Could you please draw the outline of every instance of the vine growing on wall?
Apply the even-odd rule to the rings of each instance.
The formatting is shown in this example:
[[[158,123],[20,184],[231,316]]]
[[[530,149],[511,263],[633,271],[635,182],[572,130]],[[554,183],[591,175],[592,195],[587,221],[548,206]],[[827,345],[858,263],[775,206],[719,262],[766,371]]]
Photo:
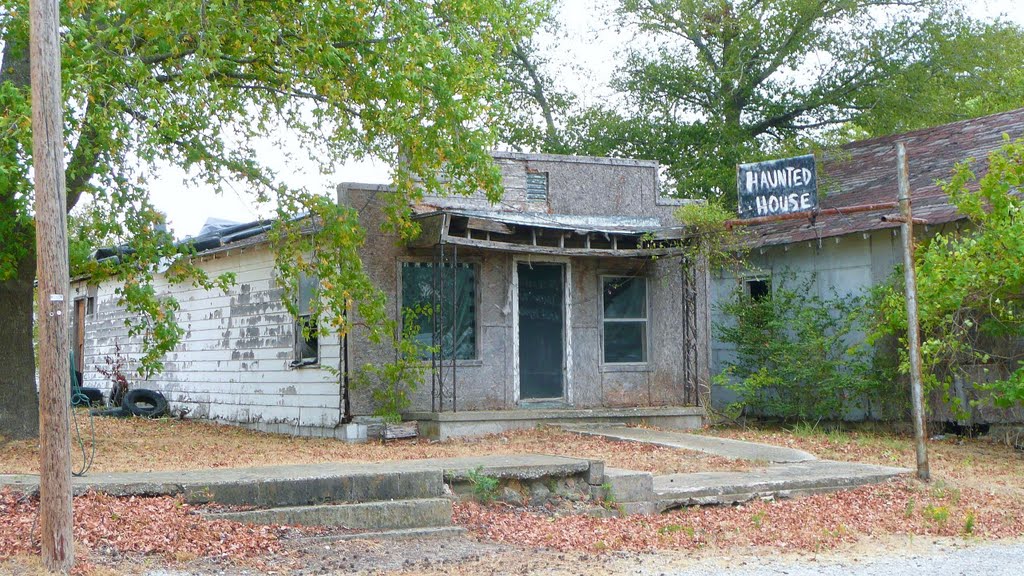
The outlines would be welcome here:
[[[423,360],[439,349],[438,345],[424,342],[420,333],[417,318],[431,315],[432,311],[428,305],[415,308],[404,308],[402,325],[400,332],[394,321],[388,321],[387,326],[395,331],[396,336],[394,340],[395,358],[394,362],[379,364],[365,364],[357,370],[354,381],[356,387],[364,387],[370,389],[375,405],[373,414],[382,418],[387,423],[395,423],[401,421],[401,415],[411,404],[411,396],[427,376],[429,364]]]
[[[675,211],[675,218],[685,226],[684,233],[687,239],[682,244],[685,259],[690,262],[705,262],[709,269],[736,268],[743,264],[745,254],[748,249],[746,243],[749,237],[746,229],[740,226],[731,226],[728,221],[736,219],[736,213],[715,202],[695,202],[681,206]]]

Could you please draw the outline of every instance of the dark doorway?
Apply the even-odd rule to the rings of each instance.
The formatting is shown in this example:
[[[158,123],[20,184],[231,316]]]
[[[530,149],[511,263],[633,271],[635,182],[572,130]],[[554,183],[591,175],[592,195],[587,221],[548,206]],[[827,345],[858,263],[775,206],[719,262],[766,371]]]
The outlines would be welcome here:
[[[85,298],[79,298],[74,300],[74,310],[71,329],[73,339],[72,344],[73,362],[72,367],[75,372],[82,373],[84,365],[85,318],[87,310],[86,306],[87,302]]]
[[[540,264],[518,263],[518,319],[520,399],[551,399],[563,397],[564,363],[564,266],[560,264]]]

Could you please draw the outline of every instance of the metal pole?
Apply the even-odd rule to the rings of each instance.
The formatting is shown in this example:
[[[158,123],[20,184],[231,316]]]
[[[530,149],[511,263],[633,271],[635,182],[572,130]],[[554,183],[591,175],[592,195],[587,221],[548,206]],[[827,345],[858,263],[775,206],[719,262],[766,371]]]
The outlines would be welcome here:
[[[44,566],[52,572],[68,573],[73,565],[71,464],[70,459],[70,372],[68,316],[69,272],[66,215],[66,185],[65,180],[58,0],[31,0],[30,5],[30,41],[36,245],[38,290],[38,334],[40,437],[40,501],[41,554]]]
[[[916,278],[914,260],[914,247],[913,224],[907,159],[905,145],[900,142],[896,144],[898,170],[898,200],[902,219],[901,228],[901,236],[903,252],[907,316],[911,387],[917,463],[917,477],[922,480],[928,480],[930,476],[926,449],[922,373],[922,356],[919,329]]]
[[[456,402],[457,396],[457,368],[458,326],[457,327],[458,316],[458,245],[453,245],[452,270],[452,357],[452,411],[457,412]]]
[[[437,407],[438,391],[438,379],[437,352],[436,348],[437,338],[437,305],[439,258],[439,251],[441,244],[434,247],[434,260],[432,264],[432,274],[431,278],[432,282],[431,299],[431,356],[432,412],[439,411]]]

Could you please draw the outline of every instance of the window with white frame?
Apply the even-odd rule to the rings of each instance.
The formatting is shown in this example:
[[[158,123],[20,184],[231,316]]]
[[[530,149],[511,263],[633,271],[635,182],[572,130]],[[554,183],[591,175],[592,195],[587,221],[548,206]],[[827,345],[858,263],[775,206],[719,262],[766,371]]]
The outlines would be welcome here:
[[[647,281],[645,277],[606,276],[602,278],[602,299],[603,359],[605,364],[626,363],[645,363],[648,359],[648,314]]]
[[[291,366],[302,366],[318,364],[319,359],[319,344],[317,323],[312,304],[318,288],[318,281],[317,277],[300,274],[296,299],[296,309],[297,313],[294,330],[294,358]]]

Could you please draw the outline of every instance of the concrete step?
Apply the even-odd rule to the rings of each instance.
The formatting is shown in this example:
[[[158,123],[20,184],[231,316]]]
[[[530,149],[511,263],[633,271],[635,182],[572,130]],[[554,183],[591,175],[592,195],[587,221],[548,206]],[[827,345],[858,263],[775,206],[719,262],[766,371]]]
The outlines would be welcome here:
[[[461,536],[467,532],[465,528],[458,526],[441,526],[439,527],[432,527],[386,530],[371,531],[304,538],[297,540],[303,543],[318,544],[341,541],[358,540],[397,540],[427,538],[449,538]]]
[[[242,477],[237,480],[185,485],[184,495],[187,502],[196,504],[211,503],[252,506],[264,508],[311,505],[332,502],[362,502],[441,497],[444,489],[442,470],[415,470],[387,471],[376,470],[364,472],[356,471],[342,475],[311,475],[300,477],[261,478],[258,482]]]
[[[254,524],[269,525],[339,526],[352,529],[375,530],[399,530],[450,526],[452,519],[452,501],[444,498],[416,499],[368,502],[345,504],[326,504],[307,506],[293,506],[230,512],[213,512],[203,514],[207,519],[221,519]]]
[[[598,496],[618,504],[645,502],[650,502],[654,500],[653,474],[646,472],[642,472],[613,468],[604,468],[604,482],[600,488],[602,491],[606,488],[610,489],[610,494],[601,494]]]

